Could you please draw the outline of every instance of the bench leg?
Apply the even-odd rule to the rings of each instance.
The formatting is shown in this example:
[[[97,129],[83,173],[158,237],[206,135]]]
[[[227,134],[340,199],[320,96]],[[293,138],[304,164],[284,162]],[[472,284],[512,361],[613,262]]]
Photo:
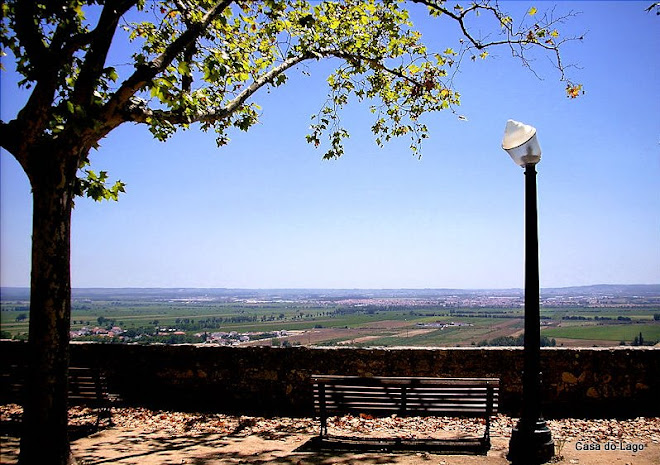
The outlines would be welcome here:
[[[319,437],[322,439],[323,437],[327,436],[327,420],[325,416],[321,414],[320,421],[321,424],[320,429],[320,433]]]
[[[486,426],[485,430],[484,439],[489,442],[490,440],[490,417],[487,417],[486,422]]]
[[[490,416],[489,414],[486,418],[486,424],[484,436],[482,440],[483,447],[485,452],[486,452],[490,449],[491,445],[490,438]]]
[[[486,421],[486,425],[484,438],[485,446],[490,450],[490,423],[493,412],[494,395],[494,391],[493,387],[489,385],[487,388],[487,398]]]
[[[108,419],[108,426],[114,426],[114,424],[112,420],[112,414],[111,407],[107,406],[109,407],[103,407],[99,413],[103,415],[103,417]]]

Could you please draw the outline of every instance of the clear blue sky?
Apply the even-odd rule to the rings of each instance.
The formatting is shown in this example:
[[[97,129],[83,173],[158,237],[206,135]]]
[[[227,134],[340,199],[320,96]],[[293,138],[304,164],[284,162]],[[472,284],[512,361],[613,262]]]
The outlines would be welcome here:
[[[304,68],[311,76],[292,73],[288,85],[254,98],[263,108],[262,122],[248,133],[235,132],[228,147],[216,148],[213,135],[193,130],[181,133],[165,144],[153,141],[145,127],[126,125],[112,133],[93,156],[93,166],[127,183],[127,192],[118,203],[78,199],[73,215],[72,280],[73,287],[387,288],[506,288],[523,286],[523,173],[499,147],[506,121],[511,118],[536,126],[544,157],[538,166],[541,287],[554,287],[606,283],[660,283],[660,18],[644,11],[649,2],[557,2],[557,13],[572,10],[583,12],[565,27],[566,32],[587,33],[585,41],[565,46],[564,61],[580,65],[570,75],[585,86],[586,94],[577,100],[567,100],[556,72],[543,56],[534,63],[542,81],[514,61],[506,50],[492,51],[488,60],[466,63],[456,82],[464,101],[459,110],[467,122],[446,111],[426,118],[432,136],[424,146],[421,161],[409,153],[407,139],[377,148],[370,133],[371,115],[366,107],[354,104],[344,114],[344,123],[351,132],[344,157],[336,161],[321,161],[322,153],[304,141],[310,116],[322,106],[328,65],[314,63]],[[31,201],[28,181],[13,158],[5,152],[1,154],[1,286],[29,286]],[[417,13],[418,24],[431,48],[455,47],[456,30],[437,31],[446,25]],[[10,118],[26,97],[15,88],[12,71],[2,74],[2,118]],[[534,3],[501,1],[503,8],[519,15]],[[539,10],[551,7],[551,2],[538,2]]]

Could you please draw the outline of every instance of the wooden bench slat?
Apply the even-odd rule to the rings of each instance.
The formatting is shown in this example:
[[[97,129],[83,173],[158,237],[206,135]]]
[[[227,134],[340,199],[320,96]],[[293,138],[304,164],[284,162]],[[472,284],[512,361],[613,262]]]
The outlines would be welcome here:
[[[366,378],[354,376],[322,375],[313,375],[311,378],[314,383],[323,382],[329,384],[338,384],[349,385],[353,384],[361,386],[402,385],[421,385],[470,386],[474,386],[478,384],[484,385],[488,383],[495,386],[499,386],[499,378],[439,378],[417,377],[412,378],[408,377],[372,377]]]
[[[336,403],[335,402],[329,401],[325,403],[325,408],[340,408],[344,405],[348,407],[355,408],[355,406],[384,405],[388,405],[392,407],[401,409],[405,407],[406,410],[415,407],[435,408],[436,410],[447,409],[451,409],[457,407],[469,407],[473,409],[480,409],[484,411],[488,408],[488,404],[486,401],[478,402],[460,403],[437,402],[408,402],[404,403],[400,401],[380,401],[376,399],[347,399]]]
[[[109,394],[106,378],[97,367],[68,367],[68,400],[69,405],[92,407],[97,410],[96,426],[98,427],[101,417],[107,417],[112,425],[111,408],[111,402],[118,398]],[[25,366],[12,365],[3,367],[1,379],[3,384],[3,396],[11,396],[8,400],[21,403],[24,386]]]
[[[405,404],[406,411],[416,408],[440,411],[447,410],[468,409],[477,412],[485,412],[487,408],[487,403],[475,404],[451,404],[431,403],[425,404],[417,403]],[[350,409],[369,408],[375,406],[380,406],[394,409],[398,409],[402,408],[403,404],[398,402],[373,402],[357,401],[353,402],[347,401],[340,404],[326,403],[324,408],[337,410],[343,408]]]
[[[405,390],[406,394],[424,397],[425,396],[465,397],[481,398],[485,398],[489,395],[487,391],[437,391],[425,390],[423,391],[410,388],[412,389]],[[361,390],[352,388],[342,389],[330,386],[326,386],[325,391],[325,396],[336,395],[363,395],[386,396],[401,396],[404,390],[399,390],[395,391],[391,390]]]
[[[420,391],[412,389],[395,391],[389,390],[366,390],[347,389],[343,390],[338,388],[326,387],[325,396],[330,395],[344,394],[348,393],[358,395],[377,395],[384,396],[382,395],[400,396],[404,392],[411,394],[423,396],[426,395],[444,395],[448,397],[454,396],[457,397],[480,397],[484,398],[489,394],[486,392],[462,391]]]
[[[419,377],[366,377],[331,375],[313,375],[313,404],[321,419],[321,440],[327,433],[326,417],[349,413],[382,416],[396,414],[402,416],[448,416],[485,418],[486,422],[484,437],[482,441],[485,447],[490,445],[489,437],[490,417],[497,412],[499,405],[499,378],[441,378]]]

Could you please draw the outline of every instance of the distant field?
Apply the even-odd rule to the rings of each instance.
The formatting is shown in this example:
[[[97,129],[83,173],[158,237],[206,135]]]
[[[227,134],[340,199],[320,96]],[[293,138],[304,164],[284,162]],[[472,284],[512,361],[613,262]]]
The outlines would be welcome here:
[[[278,302],[185,301],[181,299],[170,300],[148,296],[135,300],[117,296],[117,301],[106,297],[102,299],[81,299],[73,301],[71,329],[118,326],[127,331],[149,334],[165,331],[185,332],[189,342],[200,342],[194,335],[206,332],[270,333],[282,330],[296,331],[292,336],[274,339],[268,336],[258,342],[259,334],[251,335],[252,343],[267,344],[352,345],[359,346],[415,346],[428,347],[469,346],[483,343],[502,343],[502,338],[516,338],[523,330],[523,310],[520,306],[508,308],[470,307],[458,308],[429,305],[407,307],[394,305],[344,306],[330,302],[323,304],[296,301]],[[653,323],[654,314],[660,313],[658,308],[575,307],[541,308],[544,325],[542,335],[550,338],[581,340],[582,345],[607,341],[631,343],[641,331],[646,342],[660,341],[660,322]],[[3,300],[0,322],[4,337],[26,337],[29,321],[27,302],[19,300]],[[457,323],[441,329],[438,324]],[[560,341],[567,346],[572,342]],[[622,323],[621,318],[631,320]]]
[[[542,335],[555,338],[583,339],[592,340],[625,341],[629,343],[637,336],[641,333],[646,341],[660,341],[660,323],[654,324],[621,324],[599,325],[588,325],[552,328],[542,330]]]

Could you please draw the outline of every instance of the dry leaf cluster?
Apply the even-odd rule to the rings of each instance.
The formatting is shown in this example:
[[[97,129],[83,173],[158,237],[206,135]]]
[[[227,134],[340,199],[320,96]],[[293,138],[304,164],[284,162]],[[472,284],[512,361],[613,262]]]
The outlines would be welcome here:
[[[124,429],[144,431],[146,433],[158,431],[181,435],[210,433],[231,436],[246,436],[255,435],[275,439],[294,434],[318,434],[319,420],[312,418],[293,418],[285,417],[269,418],[231,415],[212,413],[193,413],[173,411],[156,411],[145,408],[124,407],[112,409],[112,419],[115,426]],[[451,435],[479,436],[483,434],[485,421],[478,419],[465,419],[446,417],[401,417],[394,415],[384,418],[375,418],[365,414],[357,416],[332,417],[327,421],[331,434],[346,436],[359,434],[414,439],[440,437]],[[608,441],[637,442],[660,444],[660,418],[640,418],[626,420],[606,419],[570,419],[548,420],[548,424],[554,439],[569,441],[576,440],[603,443]],[[517,419],[500,414],[491,423],[491,436],[509,438]],[[87,408],[72,407],[69,412],[71,425],[93,424],[96,420],[96,411]],[[22,408],[15,404],[0,405],[0,422],[20,422]]]

